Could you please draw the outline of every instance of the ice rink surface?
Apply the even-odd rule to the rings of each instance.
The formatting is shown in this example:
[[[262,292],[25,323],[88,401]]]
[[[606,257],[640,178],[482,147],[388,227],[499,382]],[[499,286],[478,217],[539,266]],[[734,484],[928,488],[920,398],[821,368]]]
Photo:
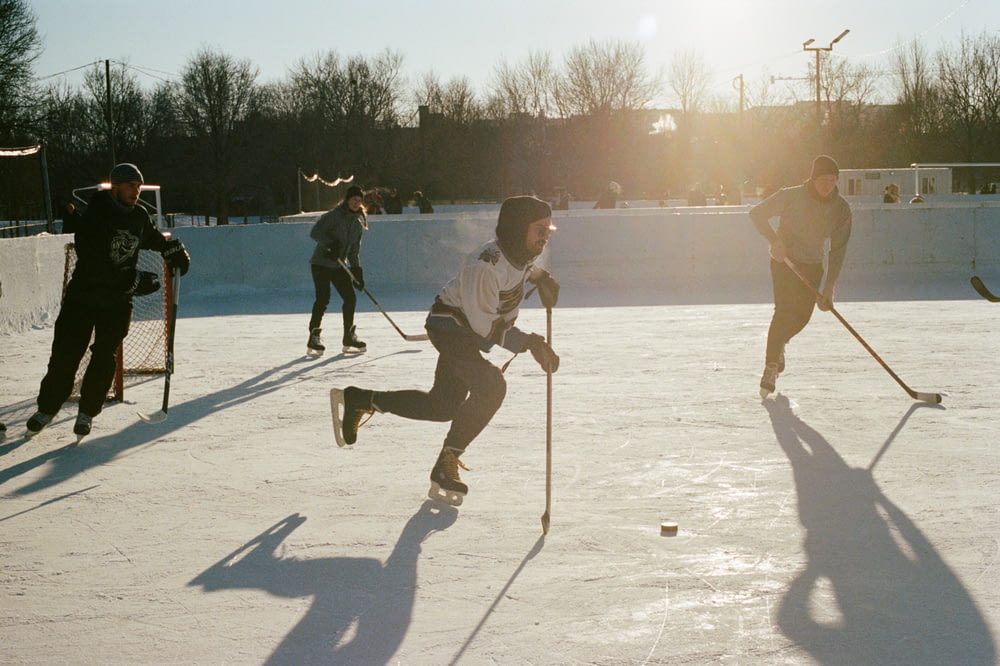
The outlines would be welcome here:
[[[378,414],[362,429],[355,450],[337,449],[326,399],[330,387],[429,388],[437,355],[428,343],[404,342],[376,311],[358,313],[359,334],[370,344],[367,355],[304,356],[308,301],[298,314],[183,316],[179,322],[170,416],[164,424],[146,425],[135,414],[160,408],[162,377],[128,387],[125,404],[109,404],[82,445],[71,447],[74,407],[68,404],[49,428],[27,443],[21,438],[48,355],[51,327],[3,339],[1,419],[10,427],[0,458],[0,662],[16,664],[995,664],[1000,613],[1000,458],[998,443],[1000,306],[969,300],[838,303],[839,311],[913,390],[945,393],[941,406],[914,402],[829,313],[816,312],[810,326],[790,344],[776,397],[762,402],[757,390],[770,304],[559,308],[554,315],[553,345],[563,358],[553,389],[554,488],[550,533],[541,535],[545,482],[545,377],[527,353],[509,365],[507,401],[465,456],[470,493],[457,513],[425,502],[429,473],[447,426]],[[404,331],[422,332],[423,311],[392,312]],[[520,327],[545,333],[544,310],[524,309]],[[327,345],[339,340],[339,315],[326,319]],[[666,519],[680,523],[677,537],[659,535]],[[511,355],[497,350],[490,355],[500,365]]]

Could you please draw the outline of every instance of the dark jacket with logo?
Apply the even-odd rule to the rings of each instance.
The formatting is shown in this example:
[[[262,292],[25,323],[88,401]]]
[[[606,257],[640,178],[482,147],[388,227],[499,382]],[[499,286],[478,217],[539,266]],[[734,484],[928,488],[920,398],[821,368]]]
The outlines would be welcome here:
[[[94,194],[75,234],[77,262],[65,297],[79,300],[94,306],[124,304],[131,302],[131,295],[127,293],[134,283],[140,249],[163,250],[167,240],[156,228],[145,209],[139,205],[128,208],[116,201],[110,191],[104,190]]]

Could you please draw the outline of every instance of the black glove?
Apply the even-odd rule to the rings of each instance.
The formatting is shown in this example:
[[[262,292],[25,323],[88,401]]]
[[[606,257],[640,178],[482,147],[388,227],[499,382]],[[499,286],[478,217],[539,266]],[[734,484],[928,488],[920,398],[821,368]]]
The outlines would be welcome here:
[[[365,285],[364,280],[363,273],[363,269],[360,265],[356,267],[352,267],[350,271],[354,278],[353,284],[358,291],[363,290]]]
[[[528,340],[527,347],[536,361],[545,372],[550,373],[555,373],[558,369],[560,360],[558,356],[542,336],[533,333],[528,336]]]
[[[136,271],[135,275],[130,287],[126,290],[126,294],[130,296],[143,296],[154,293],[161,288],[159,277],[156,273],[145,271]]]
[[[546,309],[551,309],[555,307],[557,303],[559,294],[560,286],[550,273],[541,269],[541,275],[533,281],[536,285],[541,302]]]
[[[171,239],[166,242],[164,247],[161,251],[161,255],[171,270],[178,269],[182,276],[186,274],[190,266],[190,257],[183,244],[179,239]]]

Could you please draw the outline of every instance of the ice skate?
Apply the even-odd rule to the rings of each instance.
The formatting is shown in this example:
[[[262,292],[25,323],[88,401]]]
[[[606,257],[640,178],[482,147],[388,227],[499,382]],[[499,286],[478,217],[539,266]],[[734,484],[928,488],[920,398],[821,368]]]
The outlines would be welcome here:
[[[459,452],[445,446],[440,454],[430,476],[431,484],[428,494],[428,498],[453,506],[460,506],[468,490],[468,486],[462,482],[459,476],[458,468],[469,470],[459,459]]]
[[[765,366],[760,382],[760,395],[762,399],[766,399],[769,395],[775,391],[776,387],[775,385],[779,372],[777,363],[768,363]]]
[[[307,344],[307,356],[314,357],[320,357],[325,353],[325,348],[321,336],[322,329],[318,328],[312,328],[309,337]]]
[[[343,339],[343,352],[348,353],[363,353],[367,351],[366,343],[360,340],[356,334],[356,326],[351,326],[349,330],[345,332]]]
[[[339,447],[351,446],[356,442],[358,430],[368,420],[361,421],[366,415],[371,416],[374,412],[374,392],[351,386],[344,389],[330,389],[330,401],[335,437]]]
[[[26,422],[26,437],[31,437],[35,435],[48,425],[53,419],[55,415],[38,411]]]
[[[74,426],[73,431],[77,438],[77,444],[85,437],[91,433],[93,417],[81,412],[77,416]]]

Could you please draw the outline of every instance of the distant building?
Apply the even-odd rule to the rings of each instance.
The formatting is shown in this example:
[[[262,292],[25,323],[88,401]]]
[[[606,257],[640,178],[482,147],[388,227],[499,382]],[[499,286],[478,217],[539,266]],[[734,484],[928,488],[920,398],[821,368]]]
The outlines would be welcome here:
[[[838,187],[841,195],[851,197],[877,197],[881,199],[887,185],[894,183],[899,186],[899,194],[901,201],[907,201],[919,194],[924,197],[939,194],[950,195],[952,191],[952,169],[948,167],[908,167],[885,169],[840,169]]]

